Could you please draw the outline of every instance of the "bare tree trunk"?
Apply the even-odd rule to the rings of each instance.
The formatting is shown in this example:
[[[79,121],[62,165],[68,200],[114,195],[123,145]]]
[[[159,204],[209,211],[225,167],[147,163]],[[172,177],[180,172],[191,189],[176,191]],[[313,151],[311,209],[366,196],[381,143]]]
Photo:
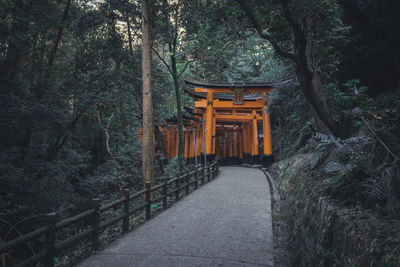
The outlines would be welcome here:
[[[148,0],[142,0],[142,75],[143,97],[143,136],[142,159],[143,181],[154,183],[154,174],[153,151],[154,147],[153,142],[153,108],[152,99],[151,76],[151,51],[150,28],[150,19],[149,4]]]

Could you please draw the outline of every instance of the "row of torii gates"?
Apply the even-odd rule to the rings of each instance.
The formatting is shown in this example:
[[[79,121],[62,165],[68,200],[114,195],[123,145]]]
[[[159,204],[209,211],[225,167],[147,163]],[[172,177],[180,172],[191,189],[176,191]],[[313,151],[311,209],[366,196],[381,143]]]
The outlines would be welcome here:
[[[272,149],[270,123],[270,118],[267,108],[269,94],[274,88],[264,83],[204,83],[185,78],[186,87],[183,89],[195,100],[193,109],[185,108],[192,116],[184,118],[184,157],[188,160],[199,162],[208,162],[217,157],[221,160],[221,164],[233,164],[247,163],[269,165],[272,161]],[[170,157],[178,156],[178,129],[176,123],[171,122],[161,129],[164,139],[166,150]],[[259,128],[262,124],[262,134],[259,134]]]

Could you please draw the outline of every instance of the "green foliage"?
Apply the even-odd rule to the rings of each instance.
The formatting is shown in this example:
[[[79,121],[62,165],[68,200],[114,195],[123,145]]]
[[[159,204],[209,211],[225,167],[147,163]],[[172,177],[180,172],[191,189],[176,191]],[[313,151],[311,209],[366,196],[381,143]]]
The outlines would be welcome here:
[[[327,94],[330,106],[333,112],[334,119],[341,125],[349,130],[355,126],[360,126],[359,116],[371,117],[373,112],[376,110],[373,101],[367,94],[368,87],[364,86],[360,86],[360,79],[353,79],[345,83],[342,90],[336,85],[331,83],[327,87]]]
[[[1,139],[0,164],[0,206],[3,216],[13,216],[12,220],[31,215],[53,211],[97,197],[108,199],[125,187],[141,188],[141,148],[138,134],[141,123],[139,119],[141,112],[141,90],[140,47],[133,41],[131,51],[126,42],[126,25],[120,23],[130,19],[132,33],[141,26],[137,19],[141,8],[125,0],[99,2],[73,1],[65,20],[62,19],[66,1],[1,1],[0,6],[1,13],[0,40],[1,101],[0,110]],[[170,96],[166,71],[155,64],[154,68],[154,113],[159,122],[170,115],[170,111],[163,105]],[[59,27],[63,28],[52,66],[48,60],[54,48]]]
[[[184,171],[185,161],[183,157],[175,157],[171,159],[170,159],[169,163],[165,166],[164,167],[164,174],[165,172],[164,178],[168,179],[173,178],[178,174],[183,174]],[[181,173],[178,172],[180,171]]]
[[[329,178],[327,193],[337,199],[341,201],[342,204],[353,205],[357,204],[358,200],[364,199],[363,188],[360,186],[361,182],[365,180],[366,174],[361,168],[352,168],[349,170],[343,170],[332,172],[335,174],[330,180]]]

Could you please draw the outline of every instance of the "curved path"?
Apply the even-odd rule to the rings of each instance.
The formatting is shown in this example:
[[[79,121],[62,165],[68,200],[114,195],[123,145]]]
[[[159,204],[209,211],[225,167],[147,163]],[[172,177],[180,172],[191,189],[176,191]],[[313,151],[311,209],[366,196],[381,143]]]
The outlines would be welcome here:
[[[264,174],[258,169],[235,167],[221,167],[217,178],[185,197],[170,208],[121,238],[105,249],[84,261],[78,266],[194,266],[273,266],[273,250],[271,212],[271,200],[268,182]]]

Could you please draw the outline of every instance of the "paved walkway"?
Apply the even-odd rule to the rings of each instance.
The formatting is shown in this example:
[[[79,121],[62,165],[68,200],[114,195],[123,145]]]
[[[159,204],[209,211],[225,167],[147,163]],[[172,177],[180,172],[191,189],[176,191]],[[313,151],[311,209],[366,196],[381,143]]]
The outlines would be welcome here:
[[[217,178],[185,197],[170,208],[121,238],[102,251],[82,262],[79,266],[173,266],[273,266],[273,249],[271,215],[271,202],[268,182],[264,174],[258,169],[235,167],[221,167]]]

